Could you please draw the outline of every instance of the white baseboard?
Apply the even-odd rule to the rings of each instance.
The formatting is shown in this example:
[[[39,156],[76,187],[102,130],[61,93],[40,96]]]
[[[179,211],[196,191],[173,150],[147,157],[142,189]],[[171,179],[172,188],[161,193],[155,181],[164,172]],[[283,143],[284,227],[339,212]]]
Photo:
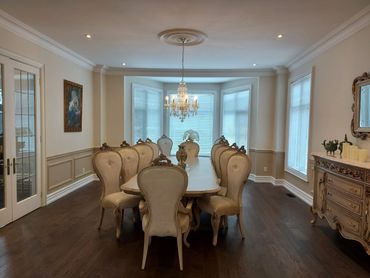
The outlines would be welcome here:
[[[250,174],[249,179],[257,183],[270,183],[274,185],[275,186],[282,186],[295,195],[303,201],[310,206],[312,206],[313,201],[313,197],[309,194],[300,189],[296,186],[292,184],[284,179],[277,179],[271,176],[257,176],[254,174]]]
[[[69,185],[58,190],[48,194],[47,197],[46,203],[47,205],[57,200],[62,197],[63,197],[72,192],[84,186],[93,181],[98,180],[98,178],[95,173],[85,177],[74,182]]]

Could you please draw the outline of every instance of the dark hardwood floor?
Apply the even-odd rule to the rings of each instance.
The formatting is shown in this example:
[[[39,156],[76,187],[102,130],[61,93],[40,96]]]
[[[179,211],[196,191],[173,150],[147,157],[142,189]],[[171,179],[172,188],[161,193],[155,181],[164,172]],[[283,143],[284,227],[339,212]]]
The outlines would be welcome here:
[[[370,277],[370,258],[358,243],[344,239],[335,231],[331,230],[324,220],[318,220],[316,226],[311,227],[309,207],[297,198],[288,197],[286,189],[266,184],[248,183],[244,192],[245,218],[247,234],[246,240],[241,240],[235,217],[229,217],[229,230],[220,232],[218,246],[212,247],[212,232],[208,215],[202,215],[200,230],[189,234],[190,249],[184,247],[184,272],[179,271],[175,238],[154,238],[150,247],[145,271],[140,271],[143,243],[143,234],[140,224],[134,224],[131,220],[131,210],[125,216],[124,227],[120,242],[115,240],[113,218],[110,211],[106,213],[102,230],[98,231],[96,227],[99,209],[98,202],[100,191],[99,182],[94,182],[46,207],[41,208],[26,216],[0,229],[0,277],[195,277],[358,277]]]

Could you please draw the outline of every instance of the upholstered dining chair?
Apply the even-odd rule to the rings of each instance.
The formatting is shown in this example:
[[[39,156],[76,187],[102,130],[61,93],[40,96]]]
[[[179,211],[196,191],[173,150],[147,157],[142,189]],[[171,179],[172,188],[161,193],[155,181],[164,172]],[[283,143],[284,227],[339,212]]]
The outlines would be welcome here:
[[[144,168],[150,166],[153,160],[154,155],[152,147],[140,139],[139,139],[136,144],[136,145],[132,146],[138,151],[139,155],[139,161],[138,172],[139,172]]]
[[[220,182],[221,190],[217,194],[225,196],[227,192],[227,185],[228,181],[227,174],[227,168],[228,162],[230,158],[233,154],[237,153],[239,149],[235,142],[232,145],[222,152],[221,153],[219,157],[220,173]]]
[[[142,170],[138,175],[138,185],[144,197],[145,201],[144,205],[141,209],[143,214],[142,219],[142,226],[144,233],[144,243],[142,263],[142,269],[146,268],[145,267],[148,249],[152,236],[161,236],[159,237],[171,236],[177,238],[177,242],[180,270],[183,270],[182,243],[182,236],[184,233],[184,245],[189,246],[186,239],[190,229],[191,213],[191,202],[185,209],[182,204],[181,200],[186,190],[188,183],[188,177],[186,172],[181,168],[172,164],[165,156],[161,155],[153,164],[154,166],[148,167]]]
[[[153,159],[154,159],[158,158],[159,154],[159,146],[155,143],[149,138],[148,137],[145,141],[145,143],[146,143],[152,148],[153,152]]]
[[[213,164],[216,174],[216,175],[220,180],[221,178],[221,170],[220,159],[221,153],[229,148],[229,145],[223,144],[222,144],[216,148],[214,152],[213,160]]]
[[[126,141],[123,141],[120,146],[121,147],[116,150],[118,152],[121,157],[122,162],[121,173],[122,183],[125,183],[134,176],[138,173],[139,161],[139,154],[137,150],[129,145]]]
[[[165,135],[162,135],[157,141],[157,143],[159,147],[161,153],[167,156],[170,156],[173,144],[173,142],[170,138]]]
[[[195,142],[190,139],[189,139],[184,142],[180,144],[180,146],[184,146],[184,150],[185,150],[187,154],[187,158],[188,160],[193,159],[197,157],[198,157],[200,149],[199,145]]]
[[[243,240],[245,236],[244,220],[243,218],[242,195],[243,189],[251,170],[251,165],[249,157],[245,153],[244,147],[229,158],[227,165],[227,191],[225,196],[216,195],[200,198],[196,201],[201,211],[203,211],[212,215],[211,221],[213,232],[213,246],[217,245],[218,234],[221,217],[226,216],[237,215],[239,227]]]
[[[116,226],[116,238],[119,239],[121,232],[122,221],[124,212],[124,209],[137,207],[141,198],[138,196],[131,195],[120,191],[120,179],[122,163],[120,154],[115,151],[110,147],[105,144],[93,157],[93,166],[96,173],[100,180],[102,187],[100,202],[101,209],[100,212],[100,217],[98,225],[98,229],[101,228],[104,216],[105,209],[113,209],[113,214],[115,218]]]
[[[229,142],[224,138],[226,137],[221,136],[220,138],[216,140],[215,144],[212,146],[211,151],[211,161],[214,168],[215,168],[215,153],[217,149],[223,146],[229,146]]]

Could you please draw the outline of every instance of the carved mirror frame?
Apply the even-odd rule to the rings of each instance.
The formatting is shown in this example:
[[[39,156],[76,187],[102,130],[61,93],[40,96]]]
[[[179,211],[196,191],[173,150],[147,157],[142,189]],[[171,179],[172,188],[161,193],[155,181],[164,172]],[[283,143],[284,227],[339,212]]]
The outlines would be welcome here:
[[[351,123],[351,131],[353,136],[357,138],[365,139],[370,136],[370,128],[362,127],[359,126],[360,111],[360,89],[362,85],[370,85],[370,74],[369,74],[365,72],[364,74],[354,79],[352,86],[352,91],[354,102],[352,106],[353,116]]]

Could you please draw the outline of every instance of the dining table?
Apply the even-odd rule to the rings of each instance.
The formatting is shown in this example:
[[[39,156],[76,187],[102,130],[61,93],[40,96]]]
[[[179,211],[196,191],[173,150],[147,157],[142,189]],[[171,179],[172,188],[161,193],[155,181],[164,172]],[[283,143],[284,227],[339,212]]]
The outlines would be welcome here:
[[[188,186],[186,191],[184,197],[194,198],[198,197],[202,197],[215,194],[221,190],[218,179],[214,170],[210,157],[197,157],[186,161],[186,165],[185,169],[188,175]],[[121,189],[126,193],[140,195],[141,193],[137,183],[137,175],[135,175],[125,183],[121,185]],[[170,155],[169,158],[174,165],[177,162],[176,157]]]

